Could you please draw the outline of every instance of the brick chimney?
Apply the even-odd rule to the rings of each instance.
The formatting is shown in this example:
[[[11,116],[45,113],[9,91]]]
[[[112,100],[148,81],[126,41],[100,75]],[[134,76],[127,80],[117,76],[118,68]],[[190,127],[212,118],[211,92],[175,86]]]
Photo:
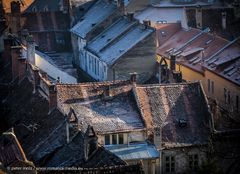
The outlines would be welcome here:
[[[170,69],[171,71],[175,71],[176,65],[176,56],[175,55],[171,55],[170,60]]]
[[[132,84],[136,84],[137,80],[137,73],[135,72],[133,73],[131,73],[130,76],[130,81]]]
[[[49,99],[48,97],[49,101],[49,112],[50,112],[55,108],[57,107],[57,92],[54,84],[51,84],[49,87]]]
[[[130,22],[134,20],[134,13],[132,12],[128,12],[127,15],[127,17]]]
[[[13,34],[17,34],[18,36],[20,29],[20,18],[21,12],[20,5],[21,5],[19,1],[12,1],[11,4],[11,10],[10,25],[11,30]]]
[[[28,62],[32,64],[33,65],[35,65],[35,43],[32,35],[28,35],[26,39],[27,43],[27,58]]]
[[[145,29],[146,29],[151,26],[151,21],[149,20],[143,20],[143,25],[144,23]]]

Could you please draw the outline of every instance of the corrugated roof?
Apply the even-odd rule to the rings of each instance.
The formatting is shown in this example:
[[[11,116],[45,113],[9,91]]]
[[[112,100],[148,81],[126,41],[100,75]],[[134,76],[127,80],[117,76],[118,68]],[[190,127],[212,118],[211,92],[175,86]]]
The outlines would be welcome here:
[[[138,143],[140,144],[134,143],[136,144],[122,145],[113,145],[105,146],[105,148],[113,153],[119,157],[123,160],[132,160],[149,159],[154,159],[159,158],[160,154],[159,153],[154,145],[150,145],[146,143]]]
[[[94,4],[80,20],[70,31],[75,34],[83,38],[85,38],[85,37],[87,34],[89,32],[96,26],[103,21],[113,13],[117,8],[117,6],[116,5],[112,3],[108,3],[102,0],[100,0]]]

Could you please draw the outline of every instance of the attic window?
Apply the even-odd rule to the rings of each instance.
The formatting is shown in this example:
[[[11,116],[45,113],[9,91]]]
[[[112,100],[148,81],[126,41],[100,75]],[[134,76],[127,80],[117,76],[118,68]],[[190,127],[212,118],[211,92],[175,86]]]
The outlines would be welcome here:
[[[109,41],[107,42],[111,41],[111,38],[110,38],[106,40]]]
[[[92,23],[92,27],[94,27],[96,24],[97,23]]]
[[[179,119],[178,122],[179,127],[183,128],[187,126],[187,120],[183,119]]]
[[[106,35],[102,35],[101,38],[104,38],[105,36]]]
[[[80,9],[79,7],[79,11],[84,11],[85,9],[81,7]]]

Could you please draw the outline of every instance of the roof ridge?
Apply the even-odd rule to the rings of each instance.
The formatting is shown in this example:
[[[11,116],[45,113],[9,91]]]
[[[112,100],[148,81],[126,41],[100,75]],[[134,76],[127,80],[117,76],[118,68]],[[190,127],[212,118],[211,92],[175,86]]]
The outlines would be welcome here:
[[[59,83],[55,85],[58,86],[80,86],[91,85],[95,85],[95,84],[99,85],[114,84],[123,83],[123,82],[127,83],[127,81],[130,85],[130,80],[116,80],[114,81],[109,81],[95,82],[89,82],[81,83],[65,84]]]
[[[144,84],[136,85],[136,87],[153,87],[168,86],[170,87],[175,86],[186,86],[196,84],[200,84],[200,81],[192,81],[194,82],[189,82],[177,83],[173,83],[159,84]]]

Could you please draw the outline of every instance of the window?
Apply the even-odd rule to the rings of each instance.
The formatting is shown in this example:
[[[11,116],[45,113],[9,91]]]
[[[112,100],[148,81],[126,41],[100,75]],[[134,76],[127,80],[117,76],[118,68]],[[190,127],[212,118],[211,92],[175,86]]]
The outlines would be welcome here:
[[[119,143],[117,144],[123,144],[124,143],[123,138],[123,134],[119,134]]]
[[[239,112],[239,96],[236,96],[236,111]]]
[[[213,95],[214,93],[214,82],[212,80],[211,85],[211,91]]]
[[[117,134],[112,134],[112,144],[117,144]]]
[[[193,154],[195,155],[189,155],[189,168],[192,169],[197,169],[199,165],[199,158],[197,154]]]
[[[165,159],[165,167],[166,173],[175,172],[175,157],[173,156],[166,156]]]
[[[105,135],[105,145],[109,145],[110,143],[110,135],[108,134],[109,135]]]

